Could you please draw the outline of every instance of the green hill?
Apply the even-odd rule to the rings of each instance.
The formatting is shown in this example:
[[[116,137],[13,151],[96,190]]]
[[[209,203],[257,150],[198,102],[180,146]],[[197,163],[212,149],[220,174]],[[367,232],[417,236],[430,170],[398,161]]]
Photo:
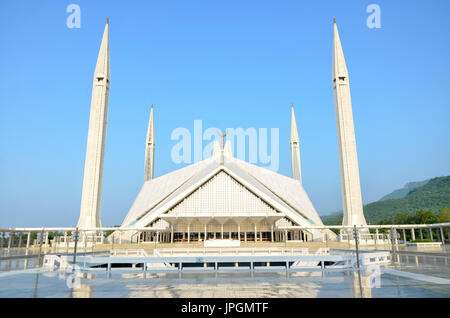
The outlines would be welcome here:
[[[403,188],[399,189],[396,190],[389,194],[382,197],[379,201],[383,201],[391,199],[397,199],[405,197],[408,194],[413,190],[424,185],[429,182],[429,178],[428,180],[417,182],[411,182],[406,184]]]
[[[364,206],[364,214],[369,224],[378,224],[381,220],[393,217],[399,213],[413,214],[420,210],[430,211],[436,214],[444,207],[450,207],[450,176],[438,177],[430,180],[423,185],[416,187],[408,192],[405,196],[398,198],[386,199],[368,204]],[[342,223],[342,212],[322,217],[323,224],[334,225]]]

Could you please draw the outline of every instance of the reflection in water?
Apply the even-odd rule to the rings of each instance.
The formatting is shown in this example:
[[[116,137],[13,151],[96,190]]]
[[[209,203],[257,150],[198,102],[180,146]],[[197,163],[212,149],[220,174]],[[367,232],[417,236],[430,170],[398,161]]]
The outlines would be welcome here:
[[[359,275],[357,270],[353,275],[352,285],[351,292],[351,297],[356,298],[372,298],[372,289],[373,281],[375,273],[371,271],[367,271],[361,270]]]
[[[33,291],[33,298],[37,298],[38,292],[38,285],[39,277],[39,273],[36,273],[35,277],[35,281]]]
[[[219,273],[216,278],[216,274],[183,274],[180,279],[178,274],[174,275],[156,276],[149,274],[147,279],[139,278],[132,279],[129,275],[124,283],[124,274],[121,278],[113,277],[111,283],[114,284],[121,282],[121,286],[128,297],[186,298],[197,297],[201,298],[205,297],[246,298],[261,297],[265,298],[286,297],[304,297],[313,298],[320,297],[320,294],[324,288],[324,281],[328,282],[326,278],[322,278],[321,273],[294,273],[290,278],[286,278],[285,273],[270,273],[255,273],[253,278],[250,273]]]
[[[374,272],[367,271],[361,273],[361,285],[355,271],[344,272],[340,271],[323,274],[319,272],[292,273],[288,279],[284,273],[255,273],[253,278],[249,273],[221,273],[208,275],[191,273],[184,275],[180,278],[178,274],[150,274],[144,279],[143,275],[114,273],[109,280],[106,273],[96,274],[96,278],[89,279],[86,274],[80,281],[81,285],[74,289],[69,289],[66,283],[68,275],[63,275],[59,272],[33,273],[0,276],[0,297],[92,297],[198,297],[253,298],[305,297],[309,298],[328,297],[354,297],[358,298],[383,297],[450,297],[450,291],[449,286],[426,283],[406,278],[383,274],[381,284],[378,289],[374,277]]]
[[[381,285],[377,285],[376,274],[373,270],[363,269],[359,278],[357,271],[329,271],[291,272],[287,275],[285,271],[268,273],[256,272],[252,275],[248,273],[226,273],[220,272],[205,274],[190,273],[156,274],[147,273],[146,277],[141,273],[127,273],[113,272],[110,280],[104,272],[93,275],[83,274],[80,287],[70,290],[66,284],[67,275],[60,271],[34,273],[20,273],[9,275],[2,272],[7,268],[15,272],[17,267],[25,269],[36,266],[38,258],[16,260],[0,261],[0,297],[72,297],[76,298],[111,297],[222,297],[230,298],[239,297],[307,297],[311,298],[324,297],[353,297],[360,298],[383,297],[450,297],[450,286],[434,284],[389,274],[382,274]],[[388,267],[401,271],[440,277],[450,278],[450,269],[445,258],[434,255],[418,255],[412,252],[407,254],[397,253]]]
[[[71,298],[92,298],[94,294],[94,287],[90,285],[81,283],[77,288],[75,288],[71,289]]]

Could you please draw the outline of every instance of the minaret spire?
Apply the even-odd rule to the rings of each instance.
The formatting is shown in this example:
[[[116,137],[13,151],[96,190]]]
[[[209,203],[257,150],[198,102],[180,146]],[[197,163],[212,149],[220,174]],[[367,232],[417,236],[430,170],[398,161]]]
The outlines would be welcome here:
[[[340,40],[336,22],[333,23],[334,29],[333,60],[332,76],[334,93],[337,130],[339,151],[341,178],[342,197],[344,214],[343,219],[343,225],[366,225],[366,221],[363,214],[363,210],[356,145],[349,81],[348,73]]]
[[[104,31],[94,75],[92,92],[90,116],[87,144],[84,175],[80,214],[78,223],[78,227],[82,228],[101,227],[100,212],[101,208],[102,186],[106,135],[110,78],[109,36],[109,25],[107,20]]]
[[[295,117],[294,108],[292,103],[291,105],[291,131],[290,140],[291,156],[291,160],[292,176],[293,178],[302,182],[301,171],[300,151],[299,146],[299,140],[297,127]]]
[[[151,106],[150,116],[147,135],[145,153],[144,182],[145,180],[145,182],[153,179],[154,175],[154,134],[153,111],[153,103]]]

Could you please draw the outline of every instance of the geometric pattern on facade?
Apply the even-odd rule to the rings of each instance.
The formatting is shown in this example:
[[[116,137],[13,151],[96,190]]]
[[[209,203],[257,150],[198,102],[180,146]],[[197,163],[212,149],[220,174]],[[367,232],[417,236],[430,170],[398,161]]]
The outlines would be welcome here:
[[[185,216],[188,217],[225,217],[242,216],[246,215],[250,217],[261,213],[269,215],[277,212],[274,208],[270,206],[257,196],[225,172],[221,170],[209,180],[198,188],[191,194],[184,199],[167,213],[172,216],[179,217]]]

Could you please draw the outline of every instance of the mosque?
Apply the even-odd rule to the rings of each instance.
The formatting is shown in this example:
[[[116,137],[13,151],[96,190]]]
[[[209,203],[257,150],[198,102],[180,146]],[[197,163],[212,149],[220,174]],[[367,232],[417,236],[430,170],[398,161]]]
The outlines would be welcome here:
[[[290,140],[292,176],[288,177],[235,158],[229,141],[214,142],[212,157],[159,177],[154,177],[154,161],[155,141],[153,108],[152,106],[145,147],[144,183],[122,223],[121,228],[136,228],[136,231],[121,231],[121,240],[133,242],[163,242],[168,243],[228,239],[239,240],[243,242],[277,242],[289,240],[310,241],[334,238],[335,234],[328,229],[320,228],[323,224],[302,184],[299,139],[293,106],[291,112],[291,131]],[[109,42],[109,23],[107,20],[94,75],[80,215],[77,228],[101,228],[100,216],[110,77]],[[334,20],[334,36],[332,78],[334,91],[344,216],[343,225],[366,225],[363,213],[348,74],[336,23]],[[285,228],[296,228],[286,232]]]

